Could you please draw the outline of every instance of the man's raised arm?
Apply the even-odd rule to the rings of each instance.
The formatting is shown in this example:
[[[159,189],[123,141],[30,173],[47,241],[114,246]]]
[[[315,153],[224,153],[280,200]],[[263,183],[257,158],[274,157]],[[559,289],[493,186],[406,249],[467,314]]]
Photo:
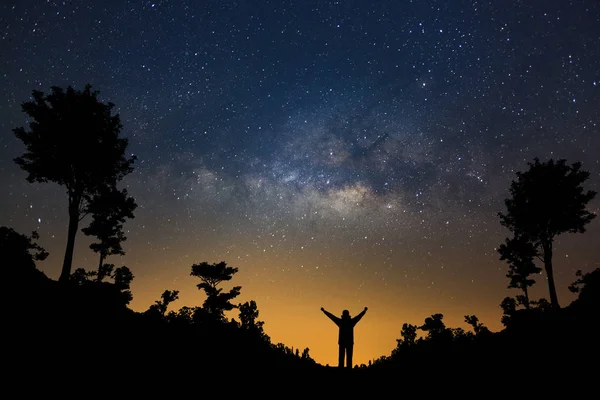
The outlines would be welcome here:
[[[337,317],[324,309],[325,308],[321,307],[321,311],[333,321],[338,326],[341,321],[342,320],[338,317]]]
[[[352,319],[353,324],[355,324],[360,321],[360,320],[365,314],[368,309],[366,306],[363,311],[354,317]]]

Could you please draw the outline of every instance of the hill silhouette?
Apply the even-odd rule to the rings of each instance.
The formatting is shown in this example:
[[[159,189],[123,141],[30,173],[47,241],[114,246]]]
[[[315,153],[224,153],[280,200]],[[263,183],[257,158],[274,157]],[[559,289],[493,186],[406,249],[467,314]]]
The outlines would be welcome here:
[[[263,376],[263,385],[280,385],[288,379],[295,384],[307,379],[311,386],[324,385],[332,390],[338,386],[349,393],[359,393],[347,385],[358,380],[371,387],[371,392],[392,387],[395,380],[401,380],[406,390],[416,390],[432,381],[459,382],[466,380],[473,384],[506,385],[506,381],[522,376],[528,379],[567,376],[576,368],[584,368],[597,362],[598,350],[596,320],[600,306],[600,268],[585,274],[579,273],[570,289],[579,295],[570,305],[556,310],[542,300],[529,309],[505,309],[504,330],[492,333],[473,316],[465,316],[473,331],[445,327],[441,313],[427,318],[421,327],[404,324],[396,350],[370,364],[348,370],[322,366],[313,360],[307,348],[301,353],[282,344],[272,344],[261,323],[250,317],[259,315],[255,305],[247,304],[241,321],[215,318],[203,307],[184,307],[177,312],[164,313],[160,306],[175,298],[177,293],[167,291],[163,298],[145,312],[136,312],[127,307],[132,297],[127,286],[101,280],[93,273],[81,279],[82,270],[75,271],[68,282],[51,280],[31,263],[35,254],[25,257],[22,250],[35,251],[43,256],[43,249],[34,247],[33,239],[15,245],[15,239],[28,238],[3,226],[2,260],[9,279],[4,282],[4,294],[8,296],[8,314],[4,321],[9,356],[5,359],[14,374],[21,373],[29,379],[51,376],[71,379],[105,375],[126,377],[130,385],[141,384],[139,380],[158,379],[163,383],[170,380],[204,379],[210,376]],[[427,334],[417,340],[416,330],[421,330]],[[308,389],[301,386],[298,393]]]

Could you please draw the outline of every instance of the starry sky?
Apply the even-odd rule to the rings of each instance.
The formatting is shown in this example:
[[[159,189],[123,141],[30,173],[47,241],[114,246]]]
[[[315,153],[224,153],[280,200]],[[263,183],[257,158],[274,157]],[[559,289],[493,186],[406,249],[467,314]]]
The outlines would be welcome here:
[[[82,89],[87,82],[120,114],[131,153],[138,157],[134,172],[121,181],[138,203],[136,218],[126,223],[125,257],[110,256],[106,261],[127,266],[134,272],[132,310],[145,311],[166,289],[181,291],[172,308],[201,305],[204,298],[190,274],[192,263],[224,261],[240,270],[224,288],[242,285],[239,301],[255,299],[272,341],[302,349],[309,346],[311,356],[321,363],[337,364],[337,328],[319,311],[321,305],[336,315],[348,308],[353,316],[368,305],[369,311],[355,329],[355,364],[391,353],[403,322],[418,324],[433,313],[442,313],[447,326],[467,328],[463,315],[474,314],[493,331],[502,330],[500,301],[519,292],[507,289],[506,267],[495,250],[509,233],[498,222],[511,181],[535,157],[580,161],[591,175],[586,188],[600,190],[600,3],[595,0],[534,1],[418,0],[345,1],[113,0],[97,1],[3,0],[0,9],[0,224],[26,234],[36,229],[51,257],[37,266],[54,280],[59,276],[66,241],[67,203],[65,189],[55,184],[30,184],[13,160],[26,150],[11,130],[27,123],[20,107],[34,89],[48,93],[52,85]],[[562,306],[574,299],[567,290],[577,269],[589,271],[600,266],[600,222],[594,220],[585,234],[560,235],[555,246],[555,275]],[[95,269],[98,258],[88,247],[90,239],[78,234],[73,268]],[[544,274],[538,277],[531,296],[549,298]],[[588,208],[599,212],[598,198]]]

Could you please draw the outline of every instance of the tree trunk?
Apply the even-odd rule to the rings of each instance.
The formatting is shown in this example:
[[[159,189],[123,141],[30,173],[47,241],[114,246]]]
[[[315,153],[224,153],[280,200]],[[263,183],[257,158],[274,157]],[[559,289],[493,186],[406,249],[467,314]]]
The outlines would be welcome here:
[[[73,255],[76,235],[78,230],[79,216],[79,200],[70,199],[69,210],[69,219],[67,241],[63,264],[62,270],[59,279],[60,282],[64,282],[68,281],[71,273]]]
[[[99,272],[102,268],[105,257],[105,255],[103,251],[100,251],[100,257],[98,270]]]
[[[103,251],[100,251],[99,263],[97,276],[96,277],[96,281],[101,283],[104,277],[101,273],[104,260],[105,256]]]
[[[547,276],[549,288],[550,301],[553,308],[558,309],[560,308],[558,301],[555,285],[553,274],[552,257],[553,253],[552,245],[552,241],[547,241],[549,242],[543,244],[544,257],[544,265]]]
[[[529,299],[527,286],[526,285],[521,289],[523,289],[524,295],[524,305],[527,310],[531,309],[530,308],[530,303]]]

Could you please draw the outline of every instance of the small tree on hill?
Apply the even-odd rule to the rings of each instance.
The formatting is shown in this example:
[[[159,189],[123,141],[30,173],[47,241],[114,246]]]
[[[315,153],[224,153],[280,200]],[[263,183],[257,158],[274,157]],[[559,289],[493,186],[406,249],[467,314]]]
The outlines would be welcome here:
[[[133,298],[133,296],[130,290],[130,285],[134,278],[133,274],[127,266],[123,266],[115,269],[113,264],[105,264],[97,271],[87,271],[82,268],[77,268],[70,276],[70,281],[80,286],[87,285],[96,285],[96,287],[112,287],[118,294],[120,301],[125,305],[129,304]],[[103,281],[107,278],[113,279],[113,283]]]
[[[521,289],[523,292],[523,296],[518,296],[519,301],[523,304],[526,309],[530,309],[530,302],[528,290],[535,282],[535,280],[528,278],[532,275],[537,274],[542,270],[534,264],[534,257],[538,256],[536,249],[532,242],[524,236],[509,239],[506,239],[506,242],[499,247],[497,251],[501,254],[500,260],[505,260],[509,265],[509,270],[506,276],[510,279],[508,287]]]
[[[134,218],[133,211],[137,206],[133,198],[129,197],[126,189],[120,191],[113,187],[106,187],[101,189],[97,195],[93,197],[86,211],[92,215],[92,220],[89,226],[81,230],[85,235],[94,236],[98,239],[98,242],[90,244],[90,247],[94,252],[99,253],[99,270],[103,267],[105,258],[110,255],[124,255],[125,253],[121,245],[126,239],[123,229],[123,224],[126,218]]]
[[[230,267],[224,262],[214,264],[202,263],[192,265],[192,271],[190,275],[200,278],[201,283],[197,285],[198,288],[204,290],[207,296],[203,304],[203,308],[208,312],[208,314],[217,320],[223,320],[225,312],[237,307],[231,301],[240,294],[241,286],[235,286],[228,292],[223,292],[223,289],[218,287],[222,282],[231,280],[233,275],[238,272],[238,268]]]
[[[517,302],[514,298],[510,297],[506,297],[501,301],[500,307],[503,311],[503,315],[501,321],[507,328],[511,321],[517,310],[517,306],[518,306]]]
[[[397,348],[405,347],[409,347],[415,345],[417,337],[417,332],[418,326],[406,323],[403,323],[400,334],[403,339],[396,339],[397,343]]]
[[[146,314],[154,315],[162,317],[165,317],[169,304],[175,301],[179,298],[179,291],[175,290],[173,291],[165,290],[161,296],[161,300],[157,300],[154,304],[150,305],[149,309],[146,312]]]
[[[264,322],[262,321],[258,321],[259,313],[256,302],[253,299],[248,302],[238,304],[239,312],[239,316],[241,324],[241,328],[251,330],[255,330],[262,333]]]
[[[465,315],[465,322],[472,326],[474,332],[476,336],[484,335],[490,333],[489,329],[483,324],[484,323],[479,322],[478,317],[474,315]]]
[[[443,314],[438,313],[431,316],[432,317],[427,317],[423,325],[418,328],[422,330],[428,332],[427,339],[431,340],[452,339],[452,331],[446,327],[443,321]]]
[[[312,360],[311,355],[310,357],[309,351],[310,351],[308,347],[306,347],[303,351],[301,357],[301,359],[306,360]]]

